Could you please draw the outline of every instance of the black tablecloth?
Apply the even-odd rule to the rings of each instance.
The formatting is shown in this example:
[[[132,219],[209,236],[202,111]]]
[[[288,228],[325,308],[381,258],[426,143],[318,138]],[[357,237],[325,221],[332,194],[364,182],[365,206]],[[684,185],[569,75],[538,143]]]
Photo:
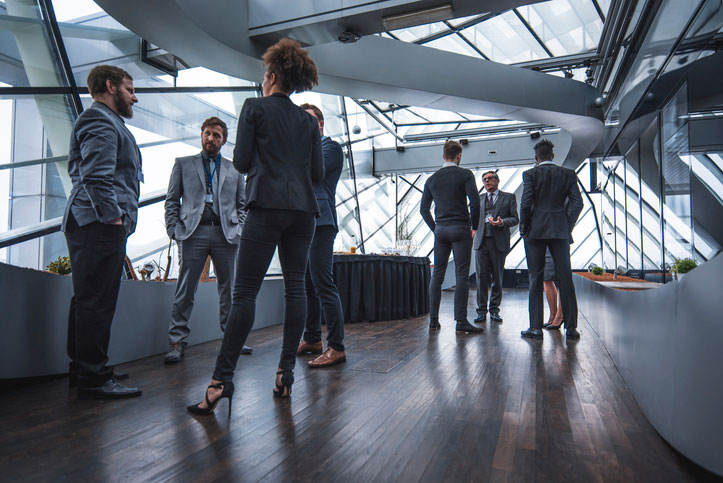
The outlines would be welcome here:
[[[358,255],[334,255],[334,276],[339,291],[344,312],[345,322],[394,320],[420,316],[428,313],[430,273],[430,260],[426,257],[388,256],[376,255]]]

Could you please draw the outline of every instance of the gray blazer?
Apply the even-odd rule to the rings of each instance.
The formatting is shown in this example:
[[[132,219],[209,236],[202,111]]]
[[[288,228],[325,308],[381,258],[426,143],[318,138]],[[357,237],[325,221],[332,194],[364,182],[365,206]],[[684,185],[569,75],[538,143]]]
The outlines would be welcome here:
[[[503,226],[499,227],[492,227],[496,246],[499,251],[506,254],[510,248],[510,228],[517,225],[519,222],[516,198],[515,194],[499,191],[495,205],[492,214],[493,220],[499,216],[503,222]],[[480,249],[484,235],[485,221],[485,199],[488,193],[484,192],[480,197],[480,218],[477,231],[473,243],[473,249]]]
[[[520,234],[531,239],[571,239],[571,233],[583,207],[583,203],[577,182],[577,175],[573,170],[561,167],[548,162],[523,172],[523,180],[524,186],[520,208]]]
[[[201,153],[197,155],[177,158],[171,173],[165,204],[165,215],[166,227],[169,237],[182,241],[192,235],[198,226],[205,208],[206,182]],[[246,216],[244,178],[233,166],[231,161],[222,157],[219,167],[218,195],[221,224],[226,240],[232,244],[238,243]]]
[[[141,156],[134,137],[127,128],[122,118],[103,103],[95,102],[78,117],[72,132],[68,157],[68,172],[73,185],[67,203],[61,228],[65,232],[68,218],[71,212],[80,227],[95,222],[107,223],[121,216],[127,236],[135,231],[137,218],[140,181],[142,177]]]

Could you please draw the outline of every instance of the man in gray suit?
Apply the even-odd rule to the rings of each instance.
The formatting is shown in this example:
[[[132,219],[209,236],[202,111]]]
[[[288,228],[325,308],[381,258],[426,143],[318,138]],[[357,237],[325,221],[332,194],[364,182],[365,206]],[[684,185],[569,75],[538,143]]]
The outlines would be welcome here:
[[[473,244],[477,269],[476,277],[477,283],[477,317],[474,322],[480,323],[485,321],[487,311],[489,276],[491,271],[491,296],[489,300],[490,321],[502,322],[503,320],[499,313],[502,296],[502,279],[506,255],[510,248],[510,228],[519,224],[516,199],[513,193],[498,191],[499,177],[495,171],[488,171],[483,174],[483,181],[486,193],[480,196],[480,217],[479,228],[476,233]]]
[[[578,312],[574,284],[573,284],[569,250],[572,230],[584,205],[578,187],[576,174],[573,170],[556,165],[552,162],[554,145],[548,140],[543,140],[535,145],[535,157],[537,165],[523,173],[524,188],[520,208],[520,234],[524,240],[530,282],[529,293],[530,328],[521,332],[522,337],[542,339],[543,318],[543,285],[546,247],[550,250],[555,266],[555,275],[559,288],[567,339],[579,339],[580,335],[576,329]]]
[[[69,313],[67,350],[70,360],[70,386],[79,387],[78,394],[81,398],[122,398],[142,395],[140,389],[123,386],[116,381],[129,375],[116,373],[107,363],[111,328],[119,291],[127,236],[134,232],[137,218],[140,183],[143,179],[140,153],[133,135],[126,127],[123,118],[132,118],[134,105],[138,100],[135,95],[132,78],[126,71],[113,66],[102,65],[92,68],[87,79],[87,84],[94,103],[78,117],[73,129],[68,157],[68,172],[73,186],[68,199],[61,229],[65,232],[71,262],[74,294],[71,300]]]
[[[202,152],[197,155],[177,158],[171,174],[165,205],[166,230],[169,236],[178,241],[180,266],[169,330],[169,350],[165,358],[166,364],[182,361],[187,338],[190,333],[189,322],[195,294],[204,265],[209,255],[213,262],[220,300],[220,330],[225,330],[231,307],[231,295],[236,254],[245,216],[244,177],[234,167],[231,161],[220,155],[221,147],[226,143],[228,132],[226,124],[216,116],[204,121],[201,130]],[[250,353],[250,348],[246,348],[246,353]]]

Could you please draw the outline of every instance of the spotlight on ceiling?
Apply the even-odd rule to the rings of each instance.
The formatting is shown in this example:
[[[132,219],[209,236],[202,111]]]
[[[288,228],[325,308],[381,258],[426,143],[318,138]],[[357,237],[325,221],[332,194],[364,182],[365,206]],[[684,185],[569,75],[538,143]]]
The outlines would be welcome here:
[[[541,133],[538,131],[533,131],[535,132],[531,132],[530,135],[531,139],[537,139],[541,137]]]
[[[460,139],[460,144],[464,146],[465,145],[467,145],[469,141],[468,140],[467,138],[462,138],[464,139]]]
[[[353,134],[357,135],[361,133],[361,129],[358,125],[354,125],[356,126],[353,126],[352,131]]]
[[[396,147],[396,151],[401,152],[405,152],[405,146],[401,145],[397,145]]]
[[[568,79],[572,79],[574,76],[573,72],[570,70],[565,70],[564,73],[564,77]]]
[[[405,28],[442,21],[454,18],[454,10],[452,4],[445,4],[438,7],[382,17],[382,23],[387,31]]]

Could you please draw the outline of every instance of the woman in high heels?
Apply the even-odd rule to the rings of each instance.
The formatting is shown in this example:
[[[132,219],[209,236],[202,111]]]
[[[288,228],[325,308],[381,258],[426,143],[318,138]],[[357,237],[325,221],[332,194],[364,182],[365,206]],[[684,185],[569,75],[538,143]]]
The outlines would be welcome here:
[[[559,330],[563,323],[563,313],[559,296],[559,292],[555,283],[555,268],[553,260],[548,247],[546,252],[543,285],[544,292],[547,299],[550,315],[547,323],[543,324],[543,328],[551,330]]]
[[[254,322],[256,297],[277,246],[284,279],[285,293],[285,311],[282,348],[273,394],[278,397],[290,397],[297,348],[304,329],[306,313],[305,272],[318,209],[312,183],[323,180],[324,172],[319,128],[315,119],[289,99],[289,94],[308,90],[318,83],[317,68],[307,52],[295,40],[283,39],[266,51],[262,59],[266,68],[262,88],[264,97],[247,99],[240,114],[233,163],[238,171],[246,174],[246,205],[248,213],[239,246],[232,309],[211,382],[201,403],[187,407],[194,414],[210,414],[221,399],[229,399],[229,413],[234,388],[232,380],[239,355]]]

